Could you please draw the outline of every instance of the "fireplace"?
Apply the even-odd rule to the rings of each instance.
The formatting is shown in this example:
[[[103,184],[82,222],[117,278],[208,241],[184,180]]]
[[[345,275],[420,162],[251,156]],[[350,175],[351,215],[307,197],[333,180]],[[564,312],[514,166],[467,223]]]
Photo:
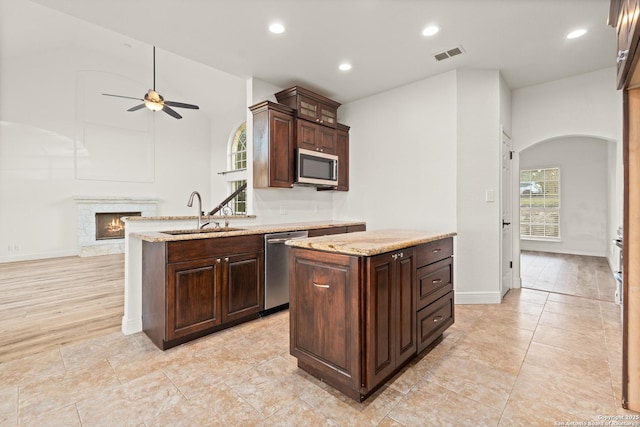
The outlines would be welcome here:
[[[156,216],[158,199],[139,197],[95,196],[73,196],[77,209],[77,224],[78,254],[82,257],[124,253],[127,230],[124,223],[120,218],[133,216],[152,217]]]
[[[120,218],[134,216],[141,216],[141,212],[95,212],[95,239],[99,240],[120,239],[124,238],[125,225]]]

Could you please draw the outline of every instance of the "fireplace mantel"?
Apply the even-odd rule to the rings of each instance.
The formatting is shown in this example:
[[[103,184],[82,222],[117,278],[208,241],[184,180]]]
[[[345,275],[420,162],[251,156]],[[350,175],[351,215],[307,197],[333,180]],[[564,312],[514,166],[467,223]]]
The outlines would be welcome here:
[[[77,207],[77,223],[78,253],[81,257],[123,253],[125,244],[125,239],[97,240],[95,230],[96,225],[95,220],[96,213],[129,212],[141,212],[142,217],[151,217],[156,216],[158,199],[141,197],[95,196],[74,196],[73,198]]]

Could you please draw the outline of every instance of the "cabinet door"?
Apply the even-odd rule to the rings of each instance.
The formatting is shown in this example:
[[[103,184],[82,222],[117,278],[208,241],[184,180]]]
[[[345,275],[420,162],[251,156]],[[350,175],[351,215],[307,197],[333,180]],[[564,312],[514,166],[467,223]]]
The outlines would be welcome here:
[[[335,129],[319,126],[319,134],[320,138],[319,140],[318,147],[319,151],[329,154],[337,154],[337,132]]]
[[[167,265],[167,329],[166,333],[168,341],[208,329],[221,323],[221,306],[220,293],[221,259],[205,259],[196,261],[175,263]]]
[[[314,151],[316,151],[318,145],[319,137],[319,126],[313,123],[302,120],[297,120],[297,147]]]
[[[353,390],[357,390],[360,384],[359,307],[359,273],[357,257],[292,248],[290,255],[290,338],[291,354],[299,359],[299,363],[313,367],[316,375]]]
[[[320,121],[320,106],[318,102],[310,98],[303,96],[298,96],[298,101],[297,116],[311,121],[318,122]]]
[[[337,132],[334,128],[329,128],[310,122],[303,120],[297,120],[297,147],[305,149],[323,152],[329,154],[337,154]]]
[[[320,119],[319,123],[323,125],[335,128],[337,124],[337,109],[331,106],[325,104],[319,103],[318,106],[320,113],[319,112]]]
[[[295,151],[294,128],[293,116],[276,111],[270,111],[270,121],[269,130],[270,136],[269,185],[271,187],[278,187],[289,188],[293,186],[294,176],[294,170],[293,170]]]
[[[405,249],[400,252],[400,257],[397,258],[395,267],[396,301],[396,335],[397,339],[396,344],[396,365],[397,367],[416,354],[417,347],[416,342],[416,301],[414,288],[415,276],[415,260],[412,249]]]
[[[223,322],[233,321],[259,312],[264,308],[263,280],[264,260],[263,252],[229,256],[224,258],[225,270],[225,277],[223,289],[222,318]]]
[[[365,316],[366,322],[365,330],[367,334],[366,345],[366,387],[370,390],[392,373],[396,366],[395,360],[396,356],[395,319],[396,306],[395,277],[395,262],[390,254],[381,254],[368,259],[368,266],[367,270],[368,276]]]
[[[637,34],[636,28],[640,13],[640,2],[637,0],[621,0],[618,20],[617,33],[617,50],[618,48],[617,70],[618,90],[626,86],[630,86],[634,85],[630,76],[631,67],[638,43],[639,34]]]
[[[286,106],[268,101],[265,101],[249,107],[253,115],[253,182],[254,188],[265,188],[274,187],[289,188],[293,187],[294,175],[295,135],[294,110]]]
[[[338,182],[337,191],[349,191],[349,136],[348,131],[338,129],[336,140],[336,153],[338,156]]]

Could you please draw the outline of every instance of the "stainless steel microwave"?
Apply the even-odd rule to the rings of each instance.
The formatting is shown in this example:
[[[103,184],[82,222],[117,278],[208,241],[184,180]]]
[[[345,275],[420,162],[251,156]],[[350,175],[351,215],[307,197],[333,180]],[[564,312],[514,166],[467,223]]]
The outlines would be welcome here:
[[[336,186],[338,185],[338,156],[321,152],[298,148],[296,154],[296,183],[301,184]]]

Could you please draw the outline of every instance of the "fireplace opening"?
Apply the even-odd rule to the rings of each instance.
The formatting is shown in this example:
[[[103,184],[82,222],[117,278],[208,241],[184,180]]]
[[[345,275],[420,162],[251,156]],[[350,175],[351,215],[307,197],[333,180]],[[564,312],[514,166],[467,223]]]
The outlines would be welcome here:
[[[108,212],[106,213],[95,213],[95,224],[96,240],[119,239],[124,238],[125,225],[119,218],[131,216],[141,216],[141,212]]]

